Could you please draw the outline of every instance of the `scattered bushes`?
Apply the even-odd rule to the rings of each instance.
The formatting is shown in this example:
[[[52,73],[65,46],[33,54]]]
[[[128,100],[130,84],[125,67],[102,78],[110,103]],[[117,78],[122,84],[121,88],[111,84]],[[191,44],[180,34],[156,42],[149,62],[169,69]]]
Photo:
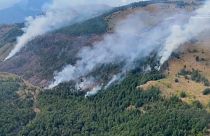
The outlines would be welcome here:
[[[191,71],[185,69],[187,68],[183,68],[178,74],[183,76],[188,79],[188,76],[190,76],[190,79],[194,81],[199,83],[203,83],[205,86],[209,86],[210,84],[209,80],[207,78],[200,74],[201,73],[197,70],[194,70],[194,69]]]
[[[177,74],[179,75],[186,76],[191,74],[193,72],[191,72],[187,70],[185,69],[187,68],[185,68],[181,69],[181,71]]]
[[[186,93],[182,91],[180,94],[181,99],[182,98],[184,98],[188,95]]]
[[[195,56],[197,57],[195,58],[197,62],[201,61],[205,61],[205,58],[200,58],[199,56]]]
[[[201,101],[196,101],[198,100],[194,101],[193,100],[192,104],[194,107],[202,109],[203,107],[203,105],[199,102]]]
[[[191,78],[192,80],[200,83],[200,82],[204,83],[205,86],[209,86],[210,85],[209,80],[200,74],[198,70],[193,70],[191,74]]]
[[[196,58],[196,61],[200,61],[200,60],[199,56],[196,56],[195,60]]]
[[[210,88],[206,88],[203,92],[203,95],[209,95],[210,93]]]
[[[176,83],[180,82],[179,81],[176,77],[175,82]]]

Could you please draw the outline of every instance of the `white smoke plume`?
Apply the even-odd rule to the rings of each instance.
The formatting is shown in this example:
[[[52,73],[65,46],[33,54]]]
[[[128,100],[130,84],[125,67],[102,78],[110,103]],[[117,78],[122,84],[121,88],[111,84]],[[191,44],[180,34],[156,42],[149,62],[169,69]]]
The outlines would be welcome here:
[[[17,43],[14,48],[10,53],[5,59],[6,60],[10,59],[12,57],[22,49],[27,43],[35,38],[48,32],[70,23],[74,23],[78,21],[80,21],[91,18],[92,17],[97,14],[101,13],[106,10],[110,8],[109,6],[118,6],[126,4],[130,2],[133,2],[137,0],[126,0],[128,1],[118,0],[113,1],[111,0],[94,0],[89,1],[85,0],[53,0],[51,4],[45,6],[45,14],[43,15],[37,16],[33,18],[34,17],[29,17],[26,19],[25,28],[23,28],[24,34],[21,36],[17,38]]]
[[[85,96],[86,97],[88,97],[96,95],[98,92],[98,91],[102,89],[101,86],[95,86],[92,90],[87,92]]]
[[[112,78],[107,84],[104,88],[105,89],[106,89],[116,82],[118,82],[118,81],[123,79],[122,76],[121,72],[120,74],[114,75]]]
[[[101,64],[107,64],[119,62],[123,61],[126,64],[122,67],[122,71],[126,71],[132,69],[133,63],[136,60],[148,56],[156,49],[161,46],[161,44],[166,37],[169,33],[168,29],[163,29],[170,25],[171,21],[166,20],[161,23],[154,24],[153,28],[152,26],[148,27],[146,20],[145,22],[142,20],[160,19],[160,16],[150,16],[147,12],[139,14],[134,14],[129,16],[124,20],[120,22],[116,25],[115,32],[111,34],[104,36],[104,40],[100,42],[96,43],[91,47],[84,47],[78,54],[79,59],[75,65],[69,65],[64,68],[61,72],[55,74],[54,81],[48,88],[52,88],[63,82],[74,80],[78,80],[80,78],[85,76],[95,68]]]
[[[164,43],[164,46],[162,50],[159,54],[159,56],[161,56],[160,64],[162,65],[164,62],[168,60],[172,53],[174,51],[184,44],[188,41],[195,37],[200,35],[203,32],[209,31],[210,29],[210,1],[208,0],[203,6],[195,11],[194,15],[192,15],[187,23],[183,25],[173,25],[171,28],[171,33]]]

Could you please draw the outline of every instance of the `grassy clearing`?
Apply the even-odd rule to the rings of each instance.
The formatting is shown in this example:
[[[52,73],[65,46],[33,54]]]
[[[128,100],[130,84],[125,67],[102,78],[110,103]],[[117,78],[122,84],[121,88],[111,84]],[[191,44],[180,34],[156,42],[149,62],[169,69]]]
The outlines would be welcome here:
[[[166,76],[167,77],[158,81],[150,81],[140,87],[147,89],[153,86],[158,87],[159,87],[162,92],[163,96],[169,97],[175,95],[180,96],[180,93],[184,92],[188,95],[187,96],[181,99],[186,102],[191,103],[194,101],[198,101],[200,102],[207,107],[208,104],[210,100],[210,97],[207,95],[203,95],[203,91],[207,88],[203,82],[197,82],[197,80],[194,80],[185,76],[177,74],[184,68],[189,71],[193,71],[193,69],[197,69],[195,70],[200,72],[195,75],[199,75],[199,77],[205,77],[205,80],[210,80],[210,49],[207,45],[208,41],[204,41],[204,42],[197,43],[196,45],[188,45],[180,49],[180,58],[171,58],[171,60],[167,63],[169,63],[169,67],[168,68],[165,72]],[[206,58],[201,61],[197,61],[196,58],[198,56],[201,58]],[[175,82],[176,79],[179,82]]]

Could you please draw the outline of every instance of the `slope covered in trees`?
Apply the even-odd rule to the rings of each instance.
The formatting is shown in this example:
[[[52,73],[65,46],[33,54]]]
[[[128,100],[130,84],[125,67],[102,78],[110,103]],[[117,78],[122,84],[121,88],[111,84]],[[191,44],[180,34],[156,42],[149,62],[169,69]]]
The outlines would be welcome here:
[[[1,77],[0,86],[0,118],[0,135],[4,136],[9,135],[73,135],[86,135],[105,136],[110,135],[114,136],[143,135],[172,135],[176,136],[181,135],[205,135],[210,121],[210,115],[198,102],[191,105],[189,105],[183,102],[177,97],[166,98],[162,97],[158,88],[151,88],[148,90],[142,90],[138,88],[138,86],[147,82],[147,81],[160,79],[164,77],[162,74],[157,71],[153,71],[149,73],[136,73],[138,72],[129,73],[123,81],[99,92],[96,96],[89,97],[85,98],[85,92],[75,90],[71,83],[64,83],[51,90],[45,90],[40,93],[37,100],[33,100],[33,93],[29,93],[34,89],[29,89],[27,95],[22,95],[25,93],[21,93],[26,87],[20,78],[12,76],[6,79]],[[35,105],[38,110],[34,111]]]
[[[137,89],[137,85],[142,84],[151,79],[158,79],[162,76],[158,72],[154,72],[147,74],[131,74],[119,84],[111,87],[106,90],[102,90],[97,96],[85,98],[84,93],[72,91],[68,84],[64,84],[52,90],[47,90],[39,95],[39,107],[41,111],[25,128],[20,131],[19,135],[87,135],[104,136],[111,135],[115,136],[142,135],[142,136],[147,135],[190,135],[204,134],[209,122],[209,114],[201,107],[197,105],[188,105],[184,103],[177,97],[173,97],[169,99],[162,98],[158,89],[154,88],[145,91]]]
[[[35,113],[33,110],[33,100],[30,95],[25,98],[21,98],[21,96],[17,93],[20,92],[22,93],[26,87],[22,80],[20,78],[13,75],[8,74],[4,73],[0,73],[0,135],[2,136],[6,136],[6,135],[10,136],[15,135],[31,120],[35,117]]]

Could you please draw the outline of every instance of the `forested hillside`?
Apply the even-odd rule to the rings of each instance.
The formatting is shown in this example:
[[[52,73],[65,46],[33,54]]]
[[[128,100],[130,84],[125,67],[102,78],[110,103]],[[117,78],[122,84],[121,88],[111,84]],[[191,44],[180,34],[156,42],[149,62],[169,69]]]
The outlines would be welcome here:
[[[29,122],[31,120],[36,116],[34,109],[33,111],[35,101],[33,96],[36,90],[36,88],[34,88],[25,83],[21,78],[11,74],[5,73],[0,73],[0,108],[0,135],[2,136],[11,135],[15,135],[26,126]]]
[[[63,84],[52,90],[46,90],[39,94],[37,107],[40,111],[35,114],[31,109],[33,102],[26,100],[22,100],[10,91],[17,91],[18,85],[12,82],[2,83],[1,88],[4,88],[4,95],[7,94],[6,100],[1,98],[1,112],[0,114],[3,120],[1,122],[1,135],[13,135],[17,134],[21,135],[87,135],[104,136],[111,135],[115,136],[130,135],[159,135],[202,135],[206,133],[210,117],[203,107],[198,103],[191,105],[182,102],[179,98],[175,96],[168,99],[164,98],[160,95],[160,91],[156,88],[152,88],[148,90],[141,90],[137,89],[137,86],[151,80],[155,80],[163,77],[159,72],[155,71],[147,74],[130,73],[127,78],[123,80],[120,84],[112,86],[105,90],[102,90],[97,96],[85,98],[83,92],[78,92],[72,89],[72,87],[67,84]],[[7,115],[10,115],[9,120],[5,120]],[[10,87],[8,89],[8,83]]]

